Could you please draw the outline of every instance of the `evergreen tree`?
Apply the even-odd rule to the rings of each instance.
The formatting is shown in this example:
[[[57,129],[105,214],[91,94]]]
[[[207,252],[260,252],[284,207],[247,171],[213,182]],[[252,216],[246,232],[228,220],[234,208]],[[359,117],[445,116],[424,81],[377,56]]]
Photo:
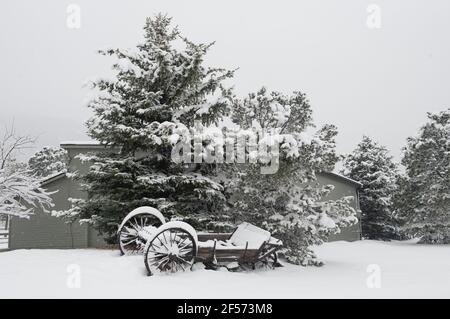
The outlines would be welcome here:
[[[174,217],[186,220],[195,227],[204,227],[210,220],[210,216],[221,209],[225,203],[222,186],[206,176],[214,173],[213,165],[175,163],[171,158],[172,147],[183,138],[196,121],[205,126],[218,122],[227,111],[227,103],[223,96],[226,92],[222,85],[223,81],[231,77],[234,72],[219,68],[208,68],[204,66],[204,58],[212,44],[195,44],[181,35],[177,28],[171,26],[171,18],[161,14],[147,19],[144,28],[144,41],[133,50],[109,49],[99,52],[104,55],[116,57],[118,61],[112,66],[117,72],[115,79],[99,79],[92,84],[100,93],[89,105],[95,115],[87,122],[89,136],[110,147],[120,148],[119,152],[107,152],[82,158],[93,163],[88,174],[81,177],[88,195],[88,201],[74,200],[74,206],[68,211],[58,214],[72,218],[79,218],[92,224],[102,233],[109,242],[114,242],[117,226],[128,212],[139,206],[148,205],[157,208],[168,218]]]
[[[340,228],[356,223],[355,210],[349,205],[350,197],[339,200],[322,200],[333,189],[333,185],[319,185],[316,179],[316,172],[332,170],[338,158],[335,151],[336,127],[327,124],[310,137],[304,131],[313,126],[311,106],[303,93],[295,92],[291,95],[285,95],[278,92],[268,92],[264,88],[244,99],[234,99],[232,120],[243,129],[257,133],[261,138],[258,142],[258,151],[254,152],[251,148],[247,148],[247,164],[232,166],[232,177],[226,185],[233,206],[234,218],[238,221],[247,221],[269,230],[273,236],[282,240],[284,245],[284,254],[291,263],[306,265],[320,265],[311,247],[320,244],[331,234],[339,232]],[[277,166],[276,170],[262,171],[272,160]],[[253,157],[259,158],[258,162],[250,162]],[[265,149],[270,152],[261,151]]]
[[[450,243],[450,108],[437,114],[428,113],[429,122],[422,126],[417,137],[409,137],[403,154],[402,163],[406,169],[405,175],[400,184],[396,205],[404,224],[404,229],[413,236],[421,236],[420,243]]]
[[[347,156],[344,162],[344,167],[343,174],[362,183],[362,186],[359,191],[360,200],[362,231],[362,236],[367,239],[386,240],[399,238],[398,227],[398,222],[394,214],[393,201],[392,197],[396,190],[396,183],[398,175],[398,169],[385,147],[377,143],[365,135],[362,140],[353,152]]]
[[[30,169],[36,176],[41,177],[46,177],[58,173],[62,172],[67,170],[67,166],[68,158],[67,152],[63,149],[58,147],[44,147],[43,149],[37,152],[29,159],[28,164]]]

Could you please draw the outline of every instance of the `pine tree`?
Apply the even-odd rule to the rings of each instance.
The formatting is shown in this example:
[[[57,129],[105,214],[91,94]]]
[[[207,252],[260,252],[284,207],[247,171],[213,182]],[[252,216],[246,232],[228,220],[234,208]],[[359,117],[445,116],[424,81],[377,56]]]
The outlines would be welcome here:
[[[43,149],[37,152],[29,159],[28,164],[30,169],[36,176],[41,177],[46,177],[58,173],[62,172],[67,170],[67,166],[68,158],[67,151],[61,148],[57,147],[44,147]]]
[[[399,239],[398,222],[394,214],[393,201],[393,196],[396,190],[396,183],[398,176],[398,168],[389,154],[387,149],[365,135],[362,140],[353,152],[347,156],[344,162],[344,167],[343,174],[362,183],[362,186],[359,191],[360,197],[362,236],[367,239],[382,240]]]
[[[264,88],[256,93],[251,93],[246,99],[234,99],[232,117],[234,122],[247,132],[240,132],[244,135],[250,132],[256,132],[262,137],[258,142],[258,149],[269,150],[268,154],[277,166],[276,170],[262,171],[260,169],[268,166],[267,152],[255,152],[247,148],[247,164],[232,167],[233,174],[226,185],[230,200],[233,206],[234,218],[238,221],[247,221],[269,230],[273,236],[282,240],[284,245],[284,254],[291,263],[306,265],[320,265],[311,247],[320,244],[331,234],[339,232],[341,227],[349,226],[356,222],[355,211],[349,204],[350,198],[344,198],[340,200],[322,200],[333,189],[333,185],[319,185],[316,179],[316,172],[332,170],[338,158],[335,148],[336,127],[327,124],[309,138],[305,131],[313,126],[311,106],[303,93],[295,92],[291,95],[285,95],[278,92],[268,92]],[[257,157],[260,161],[251,163],[252,157]],[[271,147],[279,144],[279,150]]]
[[[233,76],[233,72],[219,68],[208,68],[204,66],[204,58],[212,44],[196,44],[183,37],[176,27],[171,27],[171,18],[161,14],[147,19],[144,28],[144,41],[133,50],[107,49],[99,52],[103,55],[117,57],[117,62],[112,66],[117,72],[115,79],[99,79],[92,84],[100,93],[89,105],[95,115],[87,122],[89,136],[108,146],[118,148],[120,152],[107,152],[83,158],[93,163],[88,174],[81,177],[88,195],[88,201],[75,200],[72,209],[59,215],[90,222],[102,233],[109,242],[114,242],[117,226],[125,215],[136,207],[146,205],[156,207],[168,218],[185,219],[195,227],[204,227],[210,222],[210,216],[221,209],[225,203],[222,186],[208,177],[215,172],[213,165],[175,163],[171,158],[172,147],[189,131],[196,121],[205,126],[217,123],[228,110],[226,101],[223,96],[226,92],[222,85],[223,81]]]
[[[421,237],[420,243],[450,243],[450,114],[450,109],[434,114],[428,113],[429,121],[421,127],[419,134],[415,137],[409,137],[403,154],[402,163],[406,169],[405,176],[400,184],[396,205],[404,224],[404,229],[411,235]]]

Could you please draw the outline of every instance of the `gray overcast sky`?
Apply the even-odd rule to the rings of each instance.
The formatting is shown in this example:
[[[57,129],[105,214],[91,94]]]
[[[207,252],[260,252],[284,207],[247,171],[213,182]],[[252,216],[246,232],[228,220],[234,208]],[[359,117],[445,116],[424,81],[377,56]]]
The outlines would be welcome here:
[[[208,64],[231,68],[240,67],[234,80],[236,91],[243,95],[264,85],[271,89],[287,92],[298,90],[305,92],[310,98],[316,124],[333,123],[339,127],[338,151],[342,153],[350,152],[365,133],[387,146],[397,159],[407,136],[413,135],[425,120],[427,111],[437,112],[450,106],[450,1],[400,0],[374,1],[355,0],[261,1],[166,0],[124,1],[100,0],[44,1],[2,0],[0,6],[0,124],[5,125],[14,119],[19,132],[39,135],[38,147],[46,145],[58,145],[61,140],[87,140],[84,124],[90,113],[84,102],[87,91],[81,86],[88,77],[108,74],[110,61],[96,54],[95,50],[106,46],[121,47],[133,47],[142,37],[142,28],[145,18],[158,12],[168,13],[186,36],[197,42],[217,41],[209,56]],[[81,29],[69,29],[66,25],[66,8],[73,2],[81,7]],[[381,9],[381,29],[370,29],[366,26],[367,6],[375,2]]]

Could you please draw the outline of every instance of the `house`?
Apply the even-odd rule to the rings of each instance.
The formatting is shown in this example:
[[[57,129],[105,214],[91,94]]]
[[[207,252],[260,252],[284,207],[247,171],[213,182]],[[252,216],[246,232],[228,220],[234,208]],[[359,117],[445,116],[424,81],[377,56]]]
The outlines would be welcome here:
[[[79,223],[67,224],[62,220],[41,211],[37,210],[29,219],[11,218],[9,229],[9,249],[40,248],[105,248],[107,245],[94,229],[86,224],[80,225]],[[52,195],[56,210],[62,210],[70,207],[69,198],[82,198],[86,195],[80,190],[80,185],[75,181],[67,177],[65,173],[61,173],[49,177],[42,182],[42,187],[50,191],[58,191]],[[358,189],[362,184],[335,173],[324,172],[317,175],[318,181],[322,184],[331,184],[335,186],[333,191],[326,197],[330,199],[337,199],[347,196],[353,196],[352,206],[359,212]],[[67,150],[69,158],[68,172],[77,171],[81,173],[87,172],[89,165],[80,161],[75,155],[84,153],[106,151],[105,147],[97,143],[87,142],[66,142],[61,144],[61,147]],[[361,239],[361,225],[359,223],[350,227],[343,229],[341,233],[330,237],[329,240],[343,240],[352,241]]]

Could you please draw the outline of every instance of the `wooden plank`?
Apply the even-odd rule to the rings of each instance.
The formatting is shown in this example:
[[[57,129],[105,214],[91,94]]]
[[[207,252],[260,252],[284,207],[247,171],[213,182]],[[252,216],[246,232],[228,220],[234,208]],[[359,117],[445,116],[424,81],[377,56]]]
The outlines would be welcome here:
[[[217,259],[228,258],[232,257],[238,259],[244,257],[244,253],[246,259],[250,259],[254,258],[258,255],[259,251],[258,249],[247,249],[247,251],[244,249],[220,249],[220,247],[216,247],[215,254]],[[199,247],[197,255],[199,258],[207,260],[212,257],[213,253],[213,247]]]
[[[202,241],[215,240],[213,239],[225,241],[229,239],[231,235],[231,233],[212,233],[200,232],[198,233],[197,233],[199,242],[200,241]]]

